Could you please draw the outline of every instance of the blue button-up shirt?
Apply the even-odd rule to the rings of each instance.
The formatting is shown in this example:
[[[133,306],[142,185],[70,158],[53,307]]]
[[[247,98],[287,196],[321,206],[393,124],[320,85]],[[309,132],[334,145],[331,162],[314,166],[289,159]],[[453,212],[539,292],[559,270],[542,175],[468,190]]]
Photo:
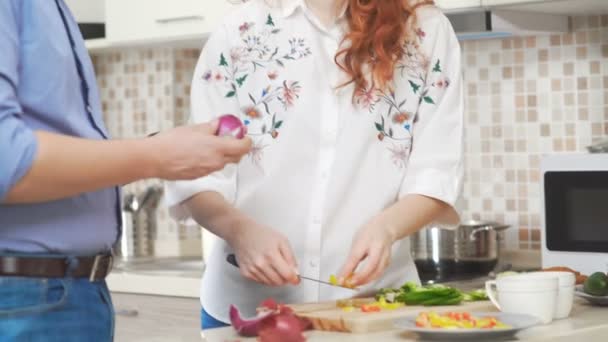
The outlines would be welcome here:
[[[11,188],[30,170],[37,151],[37,141],[32,131],[42,130],[91,139],[106,139],[93,67],[76,22],[63,0],[1,0],[0,5],[0,204]],[[116,239],[119,231],[118,189],[110,188],[65,199],[40,204],[22,205],[0,205],[0,252],[87,254],[108,251]],[[66,26],[73,38],[73,48],[67,33]],[[82,81],[77,66],[81,68]]]

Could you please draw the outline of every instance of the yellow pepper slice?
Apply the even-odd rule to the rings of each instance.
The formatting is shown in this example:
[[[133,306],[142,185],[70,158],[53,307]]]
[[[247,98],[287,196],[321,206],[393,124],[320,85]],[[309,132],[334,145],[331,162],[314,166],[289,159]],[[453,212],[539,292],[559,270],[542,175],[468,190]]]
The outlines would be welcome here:
[[[392,310],[394,310],[403,306],[405,305],[402,303],[397,302],[393,303],[390,303],[386,301],[385,297],[381,296],[377,302],[375,303],[378,305],[383,309]]]
[[[480,329],[502,329],[510,327],[494,317],[488,317],[476,318],[466,312],[461,313],[459,312],[449,312],[445,314],[438,314],[433,312],[427,313],[424,312],[419,314],[416,320],[416,325],[419,327],[426,327],[450,329],[471,329],[475,328]]]
[[[329,283],[335,286],[340,286],[350,288],[355,288],[355,286],[351,281],[352,276],[347,277],[343,282],[338,281],[338,279],[335,275],[331,274],[329,279]]]

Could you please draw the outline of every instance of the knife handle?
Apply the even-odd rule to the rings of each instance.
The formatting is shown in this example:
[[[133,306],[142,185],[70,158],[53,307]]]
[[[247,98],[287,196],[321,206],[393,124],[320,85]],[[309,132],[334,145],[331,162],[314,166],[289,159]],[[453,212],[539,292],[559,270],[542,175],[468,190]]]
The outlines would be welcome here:
[[[336,286],[347,289],[355,291],[359,290],[356,288],[352,288],[344,287],[339,285],[335,285],[330,283],[307,277],[300,276],[298,271],[296,269],[296,271],[298,278],[313,281],[319,283],[325,284],[331,286]],[[235,254],[228,254],[226,258],[226,261],[233,266],[237,267],[238,268],[240,267],[237,261]]]
[[[236,259],[236,258],[235,254],[230,254],[226,257],[226,261],[230,264],[238,268],[239,268],[239,265]]]

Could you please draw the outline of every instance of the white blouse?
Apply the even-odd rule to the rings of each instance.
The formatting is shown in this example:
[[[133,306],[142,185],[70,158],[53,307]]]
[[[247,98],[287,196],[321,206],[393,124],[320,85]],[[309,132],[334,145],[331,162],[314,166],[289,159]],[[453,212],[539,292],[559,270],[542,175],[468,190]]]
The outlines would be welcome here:
[[[253,151],[237,165],[228,166],[222,171],[197,180],[168,183],[167,198],[173,215],[179,219],[188,218],[181,202],[202,191],[216,191],[250,217],[281,232],[289,239],[303,276],[326,280],[344,265],[356,231],[369,220],[407,194],[420,194],[437,199],[454,206],[461,191],[463,167],[463,101],[459,43],[447,18],[436,7],[419,8],[417,38],[404,44],[407,58],[396,67],[393,92],[373,89],[357,92],[353,101],[353,86],[337,88],[347,78],[333,61],[345,32],[346,21],[341,17],[333,27],[325,28],[310,11],[303,0],[286,0],[281,8],[271,8],[262,0],[253,0],[238,8],[209,39],[199,60],[192,84],[192,122],[204,122],[226,113],[237,114],[243,120],[254,143]],[[299,286],[267,287],[241,277],[239,271],[225,261],[232,251],[225,241],[221,240],[213,248],[202,282],[201,303],[212,316],[228,323],[228,305],[235,304],[251,315],[262,300],[272,297],[282,302],[306,302],[349,297],[352,292],[303,280]],[[410,246],[407,238],[394,244],[391,264],[382,278],[363,288],[368,290],[401,285],[408,280],[418,281],[417,271],[410,255]]]

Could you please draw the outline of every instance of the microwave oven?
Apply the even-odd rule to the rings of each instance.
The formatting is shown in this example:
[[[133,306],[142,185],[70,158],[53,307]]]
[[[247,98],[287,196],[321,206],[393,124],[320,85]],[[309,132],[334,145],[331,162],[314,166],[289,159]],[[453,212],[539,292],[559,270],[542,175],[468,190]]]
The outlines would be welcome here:
[[[584,274],[589,274],[600,271],[608,272],[608,154],[565,154],[548,156],[541,158],[541,197],[542,201],[541,230],[541,254],[543,267],[562,266],[569,267]]]

